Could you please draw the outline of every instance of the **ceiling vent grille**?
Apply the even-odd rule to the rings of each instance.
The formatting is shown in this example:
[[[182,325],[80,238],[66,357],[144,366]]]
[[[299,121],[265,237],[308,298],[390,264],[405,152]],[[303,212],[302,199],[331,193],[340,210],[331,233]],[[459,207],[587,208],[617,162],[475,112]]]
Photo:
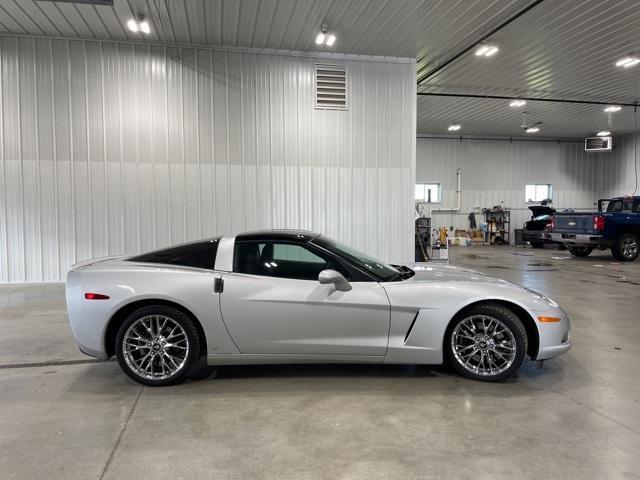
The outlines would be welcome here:
[[[346,66],[336,65],[326,65],[316,64],[315,69],[315,109],[348,110],[348,86],[347,76],[348,74]]]

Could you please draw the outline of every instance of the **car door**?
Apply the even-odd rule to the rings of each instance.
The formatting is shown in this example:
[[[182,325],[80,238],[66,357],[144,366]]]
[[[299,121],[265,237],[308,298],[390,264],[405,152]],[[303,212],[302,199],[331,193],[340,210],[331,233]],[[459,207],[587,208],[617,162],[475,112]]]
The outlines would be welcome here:
[[[327,355],[384,356],[387,348],[390,314],[390,305],[384,289],[375,281],[353,281],[351,291],[338,291],[333,284],[320,284],[317,279],[319,272],[328,268],[338,270],[350,279],[349,270],[334,257],[308,244],[279,241],[236,241],[234,257],[234,271],[223,275],[224,289],[220,297],[222,316],[231,336],[242,353],[255,354]]]

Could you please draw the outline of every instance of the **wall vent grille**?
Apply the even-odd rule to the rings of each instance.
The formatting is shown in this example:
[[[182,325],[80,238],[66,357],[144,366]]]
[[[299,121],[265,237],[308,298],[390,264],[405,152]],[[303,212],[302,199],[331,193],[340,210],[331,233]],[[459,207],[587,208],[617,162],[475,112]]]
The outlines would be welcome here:
[[[346,66],[336,65],[325,65],[317,64],[315,67],[315,108],[319,109],[348,110],[348,72]]]

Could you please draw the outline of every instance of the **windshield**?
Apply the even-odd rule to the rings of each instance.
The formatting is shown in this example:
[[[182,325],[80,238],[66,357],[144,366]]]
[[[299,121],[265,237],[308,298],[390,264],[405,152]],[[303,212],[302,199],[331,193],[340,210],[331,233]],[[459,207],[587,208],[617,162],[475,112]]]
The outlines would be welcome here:
[[[324,236],[320,236],[313,239],[313,243],[341,257],[346,259],[376,276],[384,281],[392,281],[403,276],[402,272],[390,265],[375,259],[352,248]]]

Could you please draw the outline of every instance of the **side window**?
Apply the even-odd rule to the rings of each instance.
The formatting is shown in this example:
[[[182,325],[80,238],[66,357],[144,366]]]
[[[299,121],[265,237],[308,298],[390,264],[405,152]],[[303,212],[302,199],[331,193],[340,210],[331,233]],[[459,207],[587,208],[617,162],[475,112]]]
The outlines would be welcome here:
[[[325,263],[325,260],[306,249],[298,245],[292,244],[273,244],[273,260],[281,260],[305,262],[316,263]]]
[[[340,271],[348,280],[350,276],[338,262],[329,257],[313,251],[302,245],[280,242],[250,241],[241,241],[236,243],[234,259],[234,271],[240,273],[304,280],[317,280],[319,273],[326,269],[334,269]]]
[[[634,201],[634,204],[633,213],[640,213],[640,199],[638,199]]]
[[[128,261],[148,263],[167,264],[192,267],[214,270],[216,256],[219,243],[219,237],[211,240],[186,244],[146,253],[129,258]]]

